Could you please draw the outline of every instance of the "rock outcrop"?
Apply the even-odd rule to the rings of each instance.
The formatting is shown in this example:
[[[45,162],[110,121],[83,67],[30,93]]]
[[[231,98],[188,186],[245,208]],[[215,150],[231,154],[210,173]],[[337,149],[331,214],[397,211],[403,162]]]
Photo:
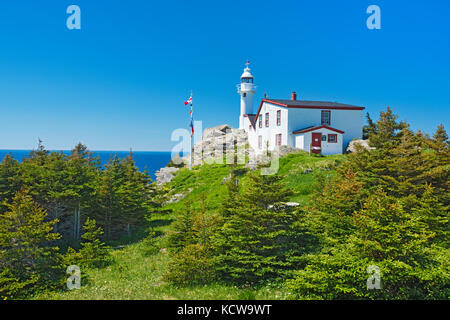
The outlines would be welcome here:
[[[201,141],[200,141],[194,145],[193,160],[193,165],[195,166],[209,161],[213,161],[213,159],[220,161],[224,155],[234,153],[234,150],[238,150],[238,154],[245,155],[249,153],[247,133],[242,129],[235,129],[228,125],[224,124],[211,128],[206,128],[203,133]],[[191,159],[189,155],[182,158],[182,159],[187,165]]]
[[[254,155],[253,149],[249,146],[247,133],[242,129],[235,129],[225,124],[214,127],[205,129],[199,142],[194,145],[193,158],[193,167],[205,163],[233,163],[237,160],[237,163],[246,164],[246,167],[252,170],[257,169],[259,165],[266,165],[270,163],[271,157],[264,154]],[[173,179],[174,175],[178,169],[177,167],[165,167],[155,173],[157,184],[162,185],[169,182]],[[277,149],[278,156],[283,156],[295,152],[299,152],[299,149],[294,148],[287,146],[282,146]],[[189,166],[190,154],[182,158],[175,158],[170,162],[174,165],[180,165]]]
[[[356,146],[358,145],[367,150],[371,150],[375,149],[374,147],[370,147],[369,142],[368,140],[354,139],[349,144],[346,149],[346,153],[348,153],[355,152],[357,147]]]
[[[173,179],[175,172],[176,172],[180,169],[179,168],[173,167],[165,167],[155,172],[155,174],[157,185],[161,185],[169,182]]]

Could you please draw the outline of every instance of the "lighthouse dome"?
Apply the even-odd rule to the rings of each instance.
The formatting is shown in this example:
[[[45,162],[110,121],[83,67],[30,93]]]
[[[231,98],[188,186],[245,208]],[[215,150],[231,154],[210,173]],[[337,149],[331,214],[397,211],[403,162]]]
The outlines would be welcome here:
[[[244,71],[241,76],[241,80],[243,78],[252,78],[253,80],[253,77],[250,71],[251,71],[249,67],[246,67],[244,70]]]

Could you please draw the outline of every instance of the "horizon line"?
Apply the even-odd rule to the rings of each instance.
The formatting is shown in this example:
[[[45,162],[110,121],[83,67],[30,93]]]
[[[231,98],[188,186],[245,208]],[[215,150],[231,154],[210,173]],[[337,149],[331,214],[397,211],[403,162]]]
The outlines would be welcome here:
[[[170,153],[173,151],[159,150],[101,150],[87,149],[88,151],[93,152],[129,152],[131,151],[132,153],[139,152],[161,152]],[[15,149],[11,148],[13,149],[0,149],[0,151],[34,151],[38,149]],[[68,151],[72,151],[72,149],[44,149],[51,152]]]

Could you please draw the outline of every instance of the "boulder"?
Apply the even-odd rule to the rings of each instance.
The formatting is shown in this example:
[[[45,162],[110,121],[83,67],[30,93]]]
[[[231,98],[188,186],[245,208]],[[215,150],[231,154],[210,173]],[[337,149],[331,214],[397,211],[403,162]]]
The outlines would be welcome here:
[[[173,179],[175,172],[176,172],[180,169],[179,168],[173,167],[165,167],[155,172],[155,173],[157,185],[161,185],[165,184],[169,182]]]
[[[224,155],[229,152],[234,152],[235,147],[244,148],[248,143],[247,133],[241,129],[235,129],[226,124],[224,124],[210,128],[206,128],[203,133],[201,141],[195,144],[193,150],[193,166],[200,165],[204,163],[213,163],[215,158],[219,163]],[[188,154],[187,156],[183,157],[183,161],[189,165],[190,157]],[[248,155],[248,150],[243,151]]]
[[[369,140],[353,139],[349,144],[346,149],[346,153],[356,152],[356,145],[358,145],[367,150],[372,150],[376,149],[374,147],[370,147],[369,142]]]
[[[288,154],[298,152],[302,150],[300,149],[285,145],[283,145],[278,148],[279,157],[284,156]]]

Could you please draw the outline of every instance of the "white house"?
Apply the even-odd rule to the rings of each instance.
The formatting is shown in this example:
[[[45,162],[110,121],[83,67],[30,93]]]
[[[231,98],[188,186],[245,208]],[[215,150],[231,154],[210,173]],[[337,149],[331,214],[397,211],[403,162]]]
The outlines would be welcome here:
[[[297,100],[297,94],[293,92],[290,100],[262,98],[256,113],[253,112],[253,100],[256,88],[248,63],[241,77],[241,82],[238,86],[238,92],[241,97],[241,105],[239,121],[239,128],[245,130],[248,134],[249,145],[259,154],[266,150],[272,150],[276,147],[286,145],[314,153],[321,153],[325,155],[342,154],[349,142],[356,138],[362,138],[363,117],[362,112],[366,108],[334,102]]]

